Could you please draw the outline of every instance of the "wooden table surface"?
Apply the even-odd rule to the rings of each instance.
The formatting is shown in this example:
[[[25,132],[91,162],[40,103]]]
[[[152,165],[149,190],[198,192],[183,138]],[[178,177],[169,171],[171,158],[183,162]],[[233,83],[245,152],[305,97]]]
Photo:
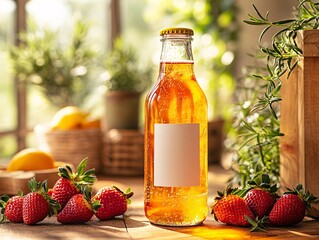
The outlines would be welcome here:
[[[56,221],[56,217],[47,218],[43,221],[34,226],[28,226],[24,224],[16,224],[7,222],[0,224],[0,239],[10,240],[11,239],[17,239],[21,240],[26,239],[74,239],[78,240],[103,239],[165,239],[169,240],[174,239],[271,239],[305,239],[310,238],[315,239],[319,239],[319,221],[307,218],[302,222],[293,227],[283,228],[271,228],[266,232],[255,232],[251,233],[248,228],[243,228],[228,226],[224,224],[216,222],[210,214],[202,225],[193,227],[161,227],[150,224],[144,215],[143,206],[143,181],[142,177],[127,178],[113,177],[99,177],[95,185],[97,189],[109,185],[115,185],[121,188],[131,187],[134,192],[131,204],[124,217],[120,217],[106,221],[100,221],[96,218],[85,224],[62,225]],[[211,206],[217,190],[222,190],[225,186],[225,181],[230,177],[230,173],[217,166],[211,166],[209,172],[209,206]]]

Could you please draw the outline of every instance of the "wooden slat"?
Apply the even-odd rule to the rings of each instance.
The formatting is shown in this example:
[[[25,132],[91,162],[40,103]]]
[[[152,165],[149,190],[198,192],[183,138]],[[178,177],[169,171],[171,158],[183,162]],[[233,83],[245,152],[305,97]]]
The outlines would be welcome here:
[[[300,168],[300,175],[302,175],[304,179],[304,184],[308,190],[317,196],[319,196],[319,169],[318,165],[319,161],[319,96],[319,73],[318,69],[319,63],[319,56],[315,58],[304,58],[304,82],[303,107],[302,105],[303,111],[303,125],[301,121],[300,126],[304,126],[303,127],[304,136],[301,135],[300,143],[303,143],[304,149],[303,156],[299,155],[301,160],[303,161]],[[319,205],[317,209],[318,211],[317,215],[319,218]],[[317,46],[319,46],[319,37],[318,39]],[[317,35],[319,36],[319,30]]]
[[[319,41],[319,37],[318,30],[309,30],[305,31],[301,31],[302,46],[303,54],[304,57],[318,57],[319,55],[319,44],[318,46]]]
[[[319,73],[318,69],[319,63],[319,30],[311,30],[309,31],[303,31],[301,35],[302,48],[304,55],[300,60],[299,64],[296,70],[292,72],[289,79],[283,79],[283,85],[281,93],[282,98],[281,109],[281,118],[280,120],[281,132],[286,135],[281,139],[281,150],[280,157],[281,167],[280,171],[282,183],[282,186],[289,186],[294,187],[299,183],[303,184],[305,188],[317,196],[319,195],[319,186],[318,182],[319,170],[318,166],[319,156],[319,98]],[[312,209],[312,216],[319,217],[319,204]]]
[[[280,110],[281,114],[280,121],[280,132],[284,133],[284,136],[280,140],[280,166],[281,186],[294,186],[300,182],[299,175],[299,142],[298,117],[298,105],[296,101],[296,97],[298,96],[298,74],[292,74],[289,79],[282,79],[282,83],[281,94],[282,100],[280,104]],[[301,72],[301,66],[297,67],[296,71]]]

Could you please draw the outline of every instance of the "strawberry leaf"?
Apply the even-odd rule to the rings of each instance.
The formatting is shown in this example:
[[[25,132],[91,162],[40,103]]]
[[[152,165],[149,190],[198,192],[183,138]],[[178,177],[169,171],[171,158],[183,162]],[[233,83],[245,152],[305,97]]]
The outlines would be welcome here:
[[[0,199],[0,207],[4,207],[4,205],[2,205],[2,204],[7,202],[9,199],[10,198],[8,194],[5,194],[1,196]]]
[[[94,175],[95,173],[95,169],[90,169],[86,171],[83,175],[88,176]]]
[[[270,184],[270,178],[268,174],[262,174],[262,183],[269,184]]]
[[[255,182],[255,181],[251,180],[247,182],[248,184],[254,186],[258,184]]]
[[[126,189],[125,194],[127,194],[131,192],[131,188],[127,188],[127,191]]]
[[[271,188],[270,187],[270,184],[262,183],[261,182],[260,187],[267,189]]]
[[[100,207],[102,207],[102,205],[99,200],[95,200],[95,201],[91,203],[91,205],[93,209],[94,212],[97,212]]]
[[[28,186],[31,192],[37,192],[41,185],[40,181],[39,183],[38,183],[35,178],[33,178],[28,181]]]
[[[296,187],[296,190],[299,192],[303,190],[303,186],[300,184],[299,183]]]
[[[83,159],[80,163],[77,168],[77,176],[79,176],[83,175],[85,169],[87,164],[88,158],[84,158],[86,159]]]
[[[48,180],[46,180],[42,182],[41,186],[44,193],[47,193],[48,192],[47,181]]]
[[[72,173],[72,168],[68,165],[64,166],[66,167],[68,171]]]
[[[224,195],[224,193],[219,191],[217,191],[218,196],[223,197]]]
[[[23,191],[20,189],[18,189],[17,196],[23,196]]]
[[[266,223],[268,223],[268,218],[269,217],[265,216],[261,219],[258,219],[258,217],[255,219],[251,219],[249,216],[245,215],[244,216],[245,218],[249,223],[252,227],[250,230],[251,232],[259,230],[260,231],[264,231],[264,232],[266,231],[264,225]]]
[[[277,185],[273,185],[270,187],[270,191],[275,193],[275,191],[276,193],[278,189]]]
[[[62,168],[64,167],[59,167],[58,170],[59,171],[58,175],[61,177],[65,178],[66,179],[70,179],[70,176],[67,170],[68,169]]]

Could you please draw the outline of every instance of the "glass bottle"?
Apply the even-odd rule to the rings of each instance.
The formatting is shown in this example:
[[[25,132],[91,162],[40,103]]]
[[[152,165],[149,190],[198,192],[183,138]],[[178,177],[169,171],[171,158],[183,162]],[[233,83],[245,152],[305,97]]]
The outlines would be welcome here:
[[[185,28],[169,28],[161,31],[162,50],[161,55],[158,80],[146,97],[145,106],[145,145],[144,178],[144,206],[145,214],[151,223],[172,226],[186,226],[197,225],[203,222],[207,215],[207,194],[208,190],[207,177],[207,100],[194,75],[194,64],[191,45],[193,30]]]

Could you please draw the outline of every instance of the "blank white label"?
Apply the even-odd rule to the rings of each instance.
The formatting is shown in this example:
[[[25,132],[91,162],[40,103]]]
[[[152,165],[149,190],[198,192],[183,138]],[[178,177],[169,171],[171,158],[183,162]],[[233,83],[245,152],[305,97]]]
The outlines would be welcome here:
[[[190,124],[155,124],[154,129],[154,186],[172,187],[193,186],[200,186],[200,128],[199,123],[192,123]]]

